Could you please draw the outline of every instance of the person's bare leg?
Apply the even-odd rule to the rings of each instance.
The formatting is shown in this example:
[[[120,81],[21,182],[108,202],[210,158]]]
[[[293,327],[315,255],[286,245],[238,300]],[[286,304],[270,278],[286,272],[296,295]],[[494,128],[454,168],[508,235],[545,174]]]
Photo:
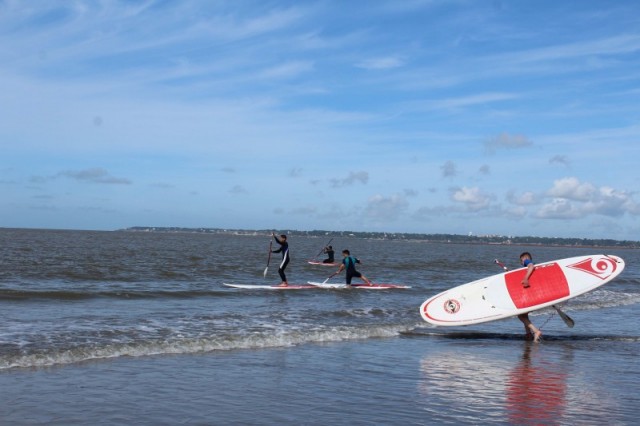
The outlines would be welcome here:
[[[542,335],[542,333],[532,322],[529,326],[529,329],[532,331],[533,335],[533,340],[536,344],[537,343],[539,342]]]
[[[532,338],[535,343],[539,342],[542,333],[530,320],[527,313],[517,316],[524,325],[526,334],[525,336],[527,340]]]

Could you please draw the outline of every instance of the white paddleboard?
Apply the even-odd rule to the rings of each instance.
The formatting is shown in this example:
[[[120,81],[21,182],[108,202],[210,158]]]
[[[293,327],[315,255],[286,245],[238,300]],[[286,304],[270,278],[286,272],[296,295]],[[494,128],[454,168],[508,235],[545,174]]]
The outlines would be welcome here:
[[[332,267],[338,266],[341,264],[339,263],[334,262],[330,263],[326,263],[321,261],[314,260],[310,260],[306,262],[311,265],[328,266],[334,266]]]
[[[353,284],[349,285],[347,284],[327,283],[315,282],[309,281],[308,284],[312,285],[319,288],[334,289],[347,289],[352,288],[372,290],[399,289],[407,289],[412,287],[404,285],[398,284],[391,284],[377,283],[369,285],[362,283]]]
[[[625,266],[624,260],[616,256],[599,254],[569,258],[537,264],[529,280],[530,287],[524,288],[521,283],[526,273],[526,268],[522,268],[467,283],[443,292],[428,299],[420,306],[420,314],[425,321],[438,326],[459,326],[475,324],[501,319],[540,309],[562,302],[590,291],[611,281],[621,273]]]
[[[317,289],[317,287],[312,285],[307,285],[291,284],[287,286],[271,285],[263,285],[243,284],[223,283],[224,286],[234,288],[240,289],[261,290],[289,290],[312,289]]]

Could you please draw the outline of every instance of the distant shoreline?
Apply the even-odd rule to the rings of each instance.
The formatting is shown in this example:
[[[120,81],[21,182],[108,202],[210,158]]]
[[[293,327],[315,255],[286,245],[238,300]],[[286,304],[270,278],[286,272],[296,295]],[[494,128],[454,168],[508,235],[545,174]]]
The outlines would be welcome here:
[[[594,247],[636,249],[640,247],[640,241],[604,239],[570,238],[560,238],[521,236],[485,235],[481,236],[450,234],[427,234],[392,232],[371,232],[315,230],[311,231],[289,230],[278,230],[292,236],[332,237],[416,241],[436,243],[503,245],[553,246],[562,247]],[[136,226],[117,230],[124,232],[184,233],[232,235],[269,235],[273,230],[258,230],[215,228],[156,227],[146,226]]]

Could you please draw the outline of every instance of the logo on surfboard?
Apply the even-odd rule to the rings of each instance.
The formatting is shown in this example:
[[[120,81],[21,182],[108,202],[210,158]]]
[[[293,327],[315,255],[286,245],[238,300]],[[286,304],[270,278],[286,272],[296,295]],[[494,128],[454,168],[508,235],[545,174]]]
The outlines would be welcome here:
[[[458,312],[460,308],[460,304],[457,300],[453,299],[449,299],[445,301],[444,306],[444,310],[449,313],[454,314]]]
[[[589,258],[569,266],[567,267],[586,272],[599,278],[605,280],[615,273],[618,264],[612,259],[608,258],[599,258],[595,259]]]

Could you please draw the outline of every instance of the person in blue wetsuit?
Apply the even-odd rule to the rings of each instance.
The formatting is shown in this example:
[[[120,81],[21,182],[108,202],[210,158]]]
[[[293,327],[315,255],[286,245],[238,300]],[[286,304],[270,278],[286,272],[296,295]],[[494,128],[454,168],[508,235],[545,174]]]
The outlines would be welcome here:
[[[351,285],[352,278],[355,277],[362,279],[367,285],[371,285],[371,282],[355,268],[355,264],[361,262],[355,257],[350,255],[350,251],[346,249],[342,251],[343,259],[341,264],[338,270],[334,275],[339,274],[342,270],[346,269],[346,284]]]
[[[526,338],[535,342],[539,342],[542,333],[531,321],[527,313],[518,315],[518,319],[523,323],[525,328]],[[521,283],[524,289],[530,288],[529,279],[534,272],[535,266],[532,260],[532,255],[528,252],[523,252],[520,256],[520,263],[527,268],[526,274]]]
[[[279,266],[278,273],[280,276],[282,281],[279,286],[288,286],[287,277],[286,279],[285,270],[290,260],[289,253],[289,248],[287,240],[287,236],[283,234],[279,238],[273,232],[272,235],[277,243],[280,245],[280,248],[271,252],[274,253],[282,253],[282,260]]]

